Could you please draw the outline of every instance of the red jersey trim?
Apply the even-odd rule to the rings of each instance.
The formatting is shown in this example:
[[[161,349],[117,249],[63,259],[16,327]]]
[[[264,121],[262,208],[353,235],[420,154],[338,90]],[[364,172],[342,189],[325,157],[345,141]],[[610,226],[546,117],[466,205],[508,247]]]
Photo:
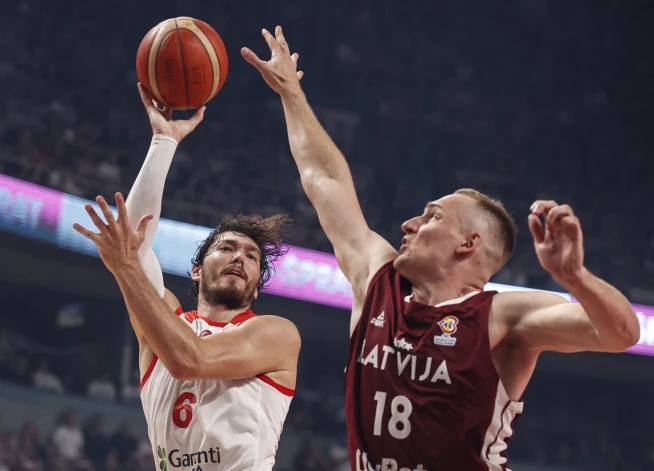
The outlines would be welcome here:
[[[286,387],[276,382],[272,379],[264,374],[256,375],[257,378],[261,380],[265,383],[271,386],[284,395],[289,397],[293,397],[295,390]]]
[[[156,353],[153,357],[148,369],[144,375],[141,381],[140,386],[140,390],[141,392],[147,380],[150,376],[155,366],[158,359]]]
[[[157,362],[158,358],[156,354],[154,354],[150,364],[140,383],[140,390],[141,392],[147,380],[150,376]],[[174,311],[176,315],[181,316],[179,315],[184,314],[183,309],[181,306]]]
[[[196,319],[200,319],[212,326],[223,328],[229,324],[236,325],[256,316],[250,308],[248,310],[238,314],[232,318],[229,322],[222,322],[214,321],[209,318],[198,315],[196,310],[190,311],[184,314],[190,323],[191,322]]]

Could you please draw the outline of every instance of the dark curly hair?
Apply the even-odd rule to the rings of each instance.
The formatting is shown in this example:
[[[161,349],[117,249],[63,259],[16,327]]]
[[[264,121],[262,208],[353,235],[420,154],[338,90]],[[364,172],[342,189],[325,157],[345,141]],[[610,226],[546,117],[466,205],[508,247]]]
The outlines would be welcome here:
[[[193,265],[202,265],[209,250],[216,240],[219,240],[223,233],[232,232],[245,235],[253,240],[261,251],[260,268],[260,278],[257,288],[260,292],[275,273],[274,262],[287,252],[287,248],[283,245],[284,239],[287,235],[286,230],[291,221],[288,215],[282,214],[264,217],[257,215],[239,215],[231,217],[226,217],[199,246],[192,261]],[[199,283],[193,281],[190,292],[196,300],[199,294]]]

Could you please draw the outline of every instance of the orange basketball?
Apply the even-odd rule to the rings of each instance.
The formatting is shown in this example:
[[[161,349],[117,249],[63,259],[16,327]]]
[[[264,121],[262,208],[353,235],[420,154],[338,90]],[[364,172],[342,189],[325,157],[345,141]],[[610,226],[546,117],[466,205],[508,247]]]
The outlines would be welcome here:
[[[228,71],[228,58],[222,39],[212,27],[201,21],[188,17],[180,17],[164,21],[149,31],[141,42],[137,53],[136,64],[139,81],[155,98],[159,103],[177,110],[197,108],[212,99],[223,86]]]

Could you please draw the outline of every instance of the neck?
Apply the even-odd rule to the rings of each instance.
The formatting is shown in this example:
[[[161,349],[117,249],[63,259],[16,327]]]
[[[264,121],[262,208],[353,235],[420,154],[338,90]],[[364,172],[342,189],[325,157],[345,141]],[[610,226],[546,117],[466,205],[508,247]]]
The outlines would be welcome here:
[[[412,285],[413,300],[425,305],[434,306],[443,302],[461,297],[476,291],[483,291],[484,283],[480,282],[461,282],[453,279],[453,276],[446,279],[431,280],[424,282],[420,282]]]
[[[224,305],[212,305],[208,303],[201,297],[198,301],[197,311],[199,316],[211,319],[212,321],[225,323],[230,321],[237,315],[249,309],[251,305],[248,305],[234,309],[229,309]]]

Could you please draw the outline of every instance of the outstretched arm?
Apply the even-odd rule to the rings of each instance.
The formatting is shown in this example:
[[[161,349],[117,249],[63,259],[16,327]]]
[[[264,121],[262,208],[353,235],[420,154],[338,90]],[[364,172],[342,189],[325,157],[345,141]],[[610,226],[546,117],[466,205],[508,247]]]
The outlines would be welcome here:
[[[148,225],[143,244],[138,253],[138,261],[146,276],[160,297],[164,297],[165,292],[162,269],[152,248],[152,243],[155,237],[160,216],[165,181],[175,152],[179,142],[191,132],[203,120],[204,107],[200,108],[193,117],[188,120],[180,121],[172,120],[172,109],[161,110],[156,107],[152,98],[139,83],[138,87],[143,104],[148,114],[153,132],[153,136],[150,148],[142,167],[129,194],[126,205],[129,220],[132,225],[132,230],[136,230],[136,224],[144,215],[149,214],[154,216]],[[138,338],[142,339],[143,331],[137,320],[131,317],[133,327]],[[165,297],[174,300],[173,304],[178,303],[171,293]]]
[[[546,293],[534,293],[516,292],[499,294],[493,304],[494,312],[502,313],[507,322],[507,336],[536,351],[549,350],[562,352],[589,351],[619,352],[625,350],[638,342],[640,334],[639,322],[627,298],[617,289],[589,272],[583,265],[583,238],[579,221],[568,205],[558,205],[552,201],[537,201],[532,207],[529,223],[540,264],[580,303],[571,303],[558,296]],[[545,216],[545,232],[538,216]]]
[[[333,246],[340,266],[353,287],[356,303],[363,301],[370,277],[385,263],[395,258],[397,253],[390,244],[368,227],[358,201],[350,170],[343,155],[322,127],[308,103],[299,83],[302,73],[297,71],[298,54],[291,55],[280,26],[277,26],[275,37],[263,29],[263,34],[272,52],[272,59],[267,62],[261,60],[250,50],[245,48],[241,51],[244,58],[258,69],[270,87],[280,94],[284,108],[291,150],[299,171],[303,188],[317,211],[321,225]]]

